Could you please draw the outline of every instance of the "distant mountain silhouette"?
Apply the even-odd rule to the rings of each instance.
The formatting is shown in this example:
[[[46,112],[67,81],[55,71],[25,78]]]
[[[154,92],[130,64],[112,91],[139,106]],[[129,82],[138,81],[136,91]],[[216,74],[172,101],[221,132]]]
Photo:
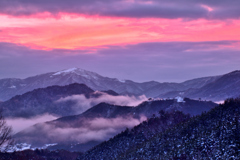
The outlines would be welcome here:
[[[180,96],[192,98],[196,99],[200,98],[204,100],[204,99],[208,100],[217,101],[221,101],[228,98],[235,98],[240,96],[240,71],[236,71],[220,76],[216,77],[212,79],[206,84],[199,88],[190,89],[183,91],[176,91],[163,94],[161,94],[157,97],[171,97]]]
[[[99,91],[108,90],[112,90],[119,94],[125,94],[138,96],[143,94],[149,97],[156,97],[165,98],[177,96],[183,94],[184,97],[192,96],[193,99],[203,98],[207,100],[224,100],[225,98],[234,97],[238,94],[240,95],[237,91],[233,93],[223,93],[226,92],[230,92],[230,89],[237,85],[239,81],[238,71],[230,73],[232,76],[231,80],[225,77],[229,74],[224,75],[208,77],[199,78],[191,80],[186,81],[181,83],[161,83],[154,81],[140,83],[129,80],[120,80],[115,78],[111,78],[105,77],[93,72],[88,71],[78,68],[73,68],[60,71],[47,73],[23,79],[10,78],[4,79],[0,79],[0,100],[5,101],[17,95],[20,95],[38,88],[44,88],[50,86],[57,85],[61,86],[68,85],[73,83],[77,83],[84,84],[94,90],[101,90]],[[211,93],[206,91],[207,88],[215,84],[216,83],[218,84],[211,88]],[[222,92],[220,95],[216,94],[210,94],[213,92]],[[228,83],[229,89],[224,88]],[[199,94],[198,91],[202,91]]]

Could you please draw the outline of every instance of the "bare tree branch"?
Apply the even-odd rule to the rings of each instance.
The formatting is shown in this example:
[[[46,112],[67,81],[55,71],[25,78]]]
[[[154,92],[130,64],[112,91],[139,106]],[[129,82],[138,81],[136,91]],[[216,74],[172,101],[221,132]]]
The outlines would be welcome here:
[[[11,136],[12,132],[12,128],[9,126],[7,126],[6,122],[2,114],[2,111],[0,111],[0,151],[5,151],[11,147],[13,143],[12,137]]]

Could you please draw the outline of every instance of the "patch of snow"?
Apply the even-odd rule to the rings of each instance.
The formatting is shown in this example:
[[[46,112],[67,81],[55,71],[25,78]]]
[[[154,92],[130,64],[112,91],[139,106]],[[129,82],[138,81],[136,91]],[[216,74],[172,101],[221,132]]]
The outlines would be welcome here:
[[[59,143],[54,143],[50,144],[44,144],[46,145],[43,147],[41,148],[46,149],[48,147],[54,146],[58,144]]]
[[[82,69],[76,68],[73,68],[69,69],[61,71],[55,73],[50,76],[52,79],[52,75],[53,76],[64,74],[75,73],[73,74],[79,75],[85,78],[90,79],[97,79],[95,80],[99,79],[99,75],[93,72],[90,72]]]
[[[94,73],[87,74],[85,73],[83,74],[79,74],[77,75],[81,75],[81,76],[86,78],[89,79],[96,79],[94,80],[100,79],[95,75],[94,74]]]
[[[215,101],[215,103],[219,104],[223,104],[224,102],[224,100],[220,101]]]
[[[92,76],[92,78],[96,79],[100,79],[96,76]]]
[[[118,79],[119,82],[125,83],[126,81],[127,80],[122,80]]]
[[[180,92],[179,95],[183,95],[184,93],[185,92]]]
[[[13,85],[7,88],[15,89],[17,87]]]
[[[185,102],[182,97],[177,96],[177,97],[174,98],[178,101],[176,102]]]
[[[47,149],[49,147],[57,145],[59,143],[45,144],[44,146],[40,147],[32,147],[31,144],[23,143],[17,143],[19,144],[15,144],[11,149],[7,150],[7,152],[22,151],[30,149],[30,150],[43,149]]]
[[[91,78],[89,75],[85,74],[84,75],[80,75],[82,76],[89,79]],[[95,80],[95,77],[94,78]]]
[[[21,151],[29,149],[31,149],[31,145],[26,143],[19,143],[17,144],[10,149],[6,151],[8,152]]]
[[[69,73],[73,72],[79,68],[71,68],[66,70],[65,70],[54,73],[53,75],[59,75],[63,73]]]

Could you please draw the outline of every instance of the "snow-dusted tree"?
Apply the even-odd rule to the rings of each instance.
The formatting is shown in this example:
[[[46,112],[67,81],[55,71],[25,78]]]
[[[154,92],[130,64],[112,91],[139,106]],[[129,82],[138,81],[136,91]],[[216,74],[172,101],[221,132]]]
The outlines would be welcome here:
[[[7,126],[6,122],[3,116],[1,110],[0,113],[0,151],[2,151],[0,152],[5,151],[10,148],[13,142],[12,137],[11,138],[12,128],[8,126]]]

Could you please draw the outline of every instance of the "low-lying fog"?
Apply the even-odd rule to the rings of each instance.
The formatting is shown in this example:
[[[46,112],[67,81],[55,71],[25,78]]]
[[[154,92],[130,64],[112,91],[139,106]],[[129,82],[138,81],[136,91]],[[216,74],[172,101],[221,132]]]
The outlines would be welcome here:
[[[28,118],[9,118],[5,119],[8,125],[12,127],[13,131],[13,133],[16,133],[33,125],[37,123],[42,123],[47,121],[51,121],[58,118],[58,117],[52,115],[46,114],[44,115],[35,117],[27,119]]]
[[[71,142],[86,143],[92,141],[101,141],[106,140],[117,134],[121,131],[127,128],[131,128],[137,125],[147,118],[143,116],[138,119],[131,117],[104,118],[99,117],[91,119],[85,119],[81,120],[82,125],[76,126],[72,126],[72,124],[65,124],[60,127],[52,123],[43,123],[45,122],[54,120],[60,118],[49,114],[45,114],[30,118],[7,118],[6,121],[8,125],[12,126],[14,135],[16,133],[15,137],[18,142],[32,144],[36,144],[43,145],[49,143],[68,143],[70,140]],[[142,102],[147,100],[146,96],[141,96],[137,97],[133,96],[125,96],[121,95],[115,96],[111,95],[98,91],[94,93],[100,96],[87,98],[85,95],[74,95],[59,99],[54,103],[64,103],[68,101],[73,101],[75,105],[70,107],[75,110],[76,110],[75,114],[80,114],[97,104],[104,102],[111,104],[122,106],[136,106]]]
[[[79,114],[96,105],[102,102],[103,102],[115,105],[124,106],[136,106],[143,102],[147,100],[147,98],[145,95],[139,96],[135,97],[137,96],[120,95],[114,96],[103,92],[97,91],[93,94],[97,94],[100,96],[96,97],[92,97],[88,98],[84,95],[85,94],[68,96],[64,98],[61,98],[55,102],[58,103],[63,103],[68,101],[72,101],[75,102],[74,110],[76,111],[76,114]]]

